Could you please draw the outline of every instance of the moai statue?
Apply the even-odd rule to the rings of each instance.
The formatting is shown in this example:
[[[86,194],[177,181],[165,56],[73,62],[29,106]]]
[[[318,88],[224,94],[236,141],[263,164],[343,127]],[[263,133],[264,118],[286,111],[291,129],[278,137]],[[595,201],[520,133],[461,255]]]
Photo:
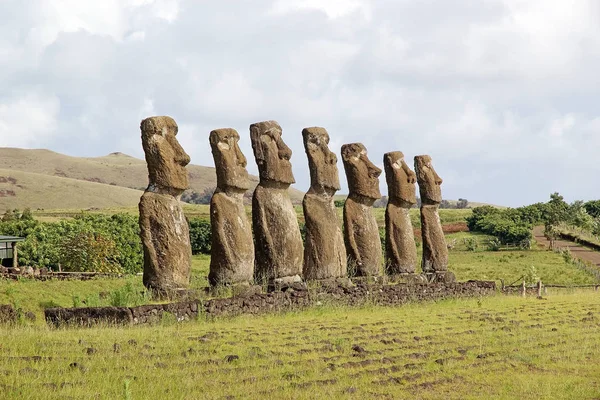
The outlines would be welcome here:
[[[433,167],[431,161],[431,157],[427,155],[415,156],[415,168],[421,199],[421,219],[422,241],[423,254],[422,265],[423,272],[432,280],[450,281],[454,281],[454,275],[447,272],[448,266],[448,251],[438,211],[442,199],[441,190],[442,179],[438,176]]]
[[[306,280],[318,280],[347,277],[347,261],[344,240],[333,197],[340,187],[336,156],[328,147],[330,139],[325,128],[313,127],[305,128],[302,132],[306,153],[308,158],[311,180],[311,186],[303,200],[303,206],[306,228],[303,275]]]
[[[188,224],[181,206],[180,197],[184,190],[188,188],[188,175],[185,167],[191,159],[180,145],[176,138],[178,127],[175,121],[169,116],[145,118],[141,123],[142,142],[149,173],[149,184],[139,203],[139,221],[144,254],[144,263],[143,284],[158,295],[168,295],[174,291],[189,286],[191,262],[191,248]]]
[[[348,268],[352,276],[380,276],[383,256],[378,226],[371,207],[375,201],[381,198],[378,179],[382,171],[367,158],[367,150],[362,143],[344,144],[341,149],[344,167],[349,187],[349,194],[344,207],[344,236],[346,248],[348,255]]]
[[[388,203],[385,216],[386,226],[386,271],[389,275],[408,274],[414,274],[416,270],[417,258],[417,251],[414,237],[414,233],[409,211],[416,203],[416,176],[406,163],[402,152],[388,152],[384,156],[384,166],[388,188]]]
[[[290,160],[292,153],[282,139],[282,129],[276,121],[266,121],[253,124],[249,127],[254,155],[259,169],[260,182],[254,192],[252,213],[255,242],[255,279],[257,283],[267,283],[276,285],[293,283],[301,281],[303,262],[303,244],[296,213],[292,204],[288,191],[289,186],[295,181],[292,171]]]
[[[212,286],[223,285],[249,284],[253,280],[254,266],[254,246],[251,225],[247,217],[243,200],[244,193],[250,188],[248,173],[246,169],[247,162],[238,145],[240,135],[233,129],[219,129],[211,131],[209,139],[215,164],[217,176],[217,188],[211,200],[210,211],[212,236],[211,257],[209,281]]]

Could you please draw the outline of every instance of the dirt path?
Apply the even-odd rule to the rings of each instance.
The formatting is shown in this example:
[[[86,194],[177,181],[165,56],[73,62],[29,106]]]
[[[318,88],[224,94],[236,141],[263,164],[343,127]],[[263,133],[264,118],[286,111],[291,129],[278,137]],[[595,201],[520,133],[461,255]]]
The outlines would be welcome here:
[[[574,242],[560,239],[561,240],[554,240],[555,248],[569,248],[573,256],[582,260],[591,262],[600,267],[600,252],[591,249]],[[537,242],[549,248],[550,244],[549,240],[544,235],[544,226],[536,226],[533,231],[534,237]]]

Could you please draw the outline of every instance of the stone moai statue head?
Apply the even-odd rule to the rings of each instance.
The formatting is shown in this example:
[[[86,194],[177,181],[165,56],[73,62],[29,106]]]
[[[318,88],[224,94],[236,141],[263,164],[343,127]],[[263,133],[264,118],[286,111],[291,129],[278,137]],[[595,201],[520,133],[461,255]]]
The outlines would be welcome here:
[[[248,172],[246,169],[247,161],[240,149],[238,144],[240,137],[236,130],[228,128],[212,130],[209,139],[215,164],[217,176],[217,184],[218,188],[224,191],[229,190],[244,192],[250,188],[250,184]]]
[[[250,127],[250,132],[253,151],[258,166],[261,183],[270,182],[290,185],[296,182],[292,171],[290,160],[292,155],[291,149],[286,145],[282,139],[282,129],[276,121],[266,121],[253,124]]]
[[[381,195],[379,187],[379,180],[382,170],[373,164],[367,156],[367,151],[364,145],[360,143],[344,144],[341,150],[344,167],[348,182],[350,195],[355,194],[374,200],[380,199]]]
[[[416,175],[408,166],[405,161],[404,154],[399,151],[386,153],[384,156],[384,166],[388,188],[388,196],[391,201],[397,201],[409,206],[416,204]]]
[[[426,155],[415,156],[415,168],[422,204],[428,205],[440,204],[442,200],[441,189],[440,185],[441,185],[443,181],[437,174],[432,165],[431,156]]]
[[[142,142],[149,173],[149,183],[148,191],[153,191],[166,190],[175,195],[180,194],[189,187],[187,171],[185,167],[190,161],[190,157],[183,149],[176,138],[178,131],[178,127],[175,121],[171,117],[165,116],[145,118],[141,123],[141,130]]]
[[[312,127],[303,129],[302,133],[306,153],[308,158],[311,180],[311,190],[318,193],[325,193],[332,195],[340,189],[339,174],[337,166],[337,157],[328,147],[330,139],[328,133],[324,128],[316,127]]]

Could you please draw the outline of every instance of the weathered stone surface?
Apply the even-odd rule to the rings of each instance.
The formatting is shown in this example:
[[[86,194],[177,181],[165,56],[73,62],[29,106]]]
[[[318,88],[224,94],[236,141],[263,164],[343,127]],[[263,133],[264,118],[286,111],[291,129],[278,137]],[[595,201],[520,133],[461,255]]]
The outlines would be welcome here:
[[[233,129],[218,129],[210,133],[210,143],[217,173],[217,188],[211,200],[210,209],[212,237],[211,258],[209,281],[212,286],[249,283],[253,280],[254,266],[254,245],[251,225],[247,217],[243,201],[244,193],[250,188],[250,184],[246,168],[247,162],[238,145],[240,135]]]
[[[152,324],[158,323],[167,313],[174,317],[178,322],[191,320],[197,317],[199,313],[200,306],[197,300],[164,304],[155,304],[129,308],[125,307],[66,308],[50,308],[45,310],[45,319],[48,324],[56,327],[73,326],[78,326],[91,327],[97,325],[129,325]]]
[[[185,167],[191,160],[175,138],[179,128],[171,117],[150,117],[141,122],[142,141],[149,172],[149,184],[139,203],[141,236],[144,252],[144,271],[143,282],[146,287],[158,293],[166,293],[189,285],[191,265],[191,249],[188,225],[181,207],[180,196],[188,186],[188,176]]]
[[[427,155],[415,156],[415,169],[421,197],[421,222],[423,255],[422,266],[424,274],[446,272],[448,268],[448,251],[438,211],[439,205],[442,201],[441,190],[442,179],[438,176],[432,165],[430,156]]]
[[[439,300],[449,298],[476,297],[494,295],[496,290],[496,282],[480,281],[471,281],[462,283],[420,283],[389,285],[360,283],[353,286],[342,284],[332,283],[310,291],[302,290],[294,290],[264,294],[257,294],[246,297],[236,297],[225,299],[213,299],[204,303],[204,311],[207,316],[228,316],[244,314],[259,314],[302,309],[326,300],[330,303],[353,306],[360,306],[366,303],[388,306],[397,306],[412,302]]]
[[[402,274],[415,274],[417,261],[417,251],[414,236],[414,232],[409,211],[416,203],[416,175],[406,164],[403,152],[392,152],[384,154],[384,166],[388,188],[388,203],[385,214],[386,228],[386,271],[389,275]]]
[[[48,324],[56,327],[67,326],[91,326],[99,324],[116,325],[128,325],[133,323],[133,317],[130,309],[125,307],[98,307],[96,308],[51,308],[45,309],[45,319]]]
[[[360,143],[342,145],[342,157],[349,188],[349,194],[344,207],[344,237],[348,259],[348,269],[351,276],[377,276],[381,275],[382,255],[382,250],[378,226],[372,210],[373,203],[381,197],[379,186],[379,177],[382,171],[368,159],[365,146]]]
[[[113,324],[128,325],[149,324],[158,323],[168,312],[179,321],[191,320],[198,317],[201,313],[209,317],[245,314],[259,314],[302,309],[319,304],[324,301],[342,305],[359,306],[369,303],[385,306],[396,306],[411,302],[438,300],[447,298],[478,297],[495,294],[496,284],[492,281],[471,281],[460,283],[445,283],[438,281],[429,284],[418,282],[391,285],[366,283],[349,284],[332,280],[321,282],[321,286],[308,291],[305,286],[283,292],[263,293],[247,293],[229,298],[215,299],[201,302],[197,300],[166,304],[156,304],[130,308],[105,307],[101,308],[54,308],[45,310],[46,321],[50,325],[58,327],[67,326],[88,326]],[[131,340],[130,345],[137,345],[135,341]]]
[[[255,241],[255,280],[260,283],[271,282],[277,278],[291,277],[302,274],[303,260],[303,245],[296,214],[287,189],[295,180],[292,172],[290,160],[292,152],[282,140],[282,129],[276,121],[266,121],[253,124],[249,127],[254,155],[259,169],[260,182],[254,191],[252,205],[253,229]]]
[[[313,127],[302,130],[305,149],[308,158],[311,180],[311,186],[304,198],[303,203],[306,231],[303,274],[306,280],[319,280],[343,277],[347,276],[347,262],[346,251],[342,231],[335,206],[333,196],[340,188],[337,158],[328,146],[330,139],[325,128]]]

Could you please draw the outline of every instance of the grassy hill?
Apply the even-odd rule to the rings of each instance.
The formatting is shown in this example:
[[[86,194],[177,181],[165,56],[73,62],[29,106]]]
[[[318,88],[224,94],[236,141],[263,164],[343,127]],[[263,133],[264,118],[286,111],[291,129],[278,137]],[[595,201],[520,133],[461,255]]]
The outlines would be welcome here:
[[[142,189],[146,187],[148,182],[147,168],[145,161],[120,153],[113,153],[103,157],[87,158],[69,156],[43,149],[0,148],[0,204],[0,212],[9,208],[23,208],[27,207],[51,209],[58,208],[101,208],[137,205]],[[189,165],[190,188],[198,192],[217,186],[215,168],[195,165]],[[303,196],[302,192],[292,189],[290,193],[293,201],[300,202]],[[259,179],[253,175],[251,179],[255,186]],[[16,179],[16,183],[10,182]]]
[[[0,211],[17,208],[46,209],[60,208],[71,209],[105,208],[131,206],[139,202],[142,191],[117,186],[41,174],[5,169],[0,169]]]

